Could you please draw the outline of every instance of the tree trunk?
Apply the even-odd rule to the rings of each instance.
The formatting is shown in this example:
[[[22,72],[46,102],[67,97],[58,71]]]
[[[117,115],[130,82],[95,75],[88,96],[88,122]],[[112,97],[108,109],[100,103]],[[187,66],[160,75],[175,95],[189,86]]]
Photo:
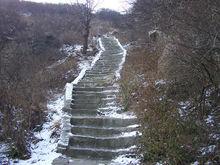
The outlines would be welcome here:
[[[85,54],[87,54],[88,44],[88,35],[84,35],[84,38],[83,49],[82,53]]]
[[[81,53],[86,54],[87,54],[88,44],[89,35],[90,31],[89,24],[87,27],[86,25],[84,36],[83,34],[84,38],[83,48],[83,52]]]

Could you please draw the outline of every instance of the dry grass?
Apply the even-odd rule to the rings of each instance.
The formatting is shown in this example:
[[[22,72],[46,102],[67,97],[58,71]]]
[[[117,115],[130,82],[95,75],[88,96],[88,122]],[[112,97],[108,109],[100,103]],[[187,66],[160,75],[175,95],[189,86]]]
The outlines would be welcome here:
[[[65,83],[73,79],[72,75],[68,77],[67,72],[71,70],[76,72],[77,64],[75,58],[69,57],[65,62],[57,66],[52,69],[43,69],[39,71],[34,75],[33,75],[31,80],[20,82],[16,87],[8,89],[1,89],[0,99],[1,97],[1,112],[3,115],[0,137],[1,140],[9,142],[11,147],[9,155],[14,158],[20,157],[24,159],[29,157],[29,146],[28,144],[31,136],[32,130],[40,126],[44,122],[47,108],[46,106],[48,97],[48,91],[53,90],[63,89]],[[57,136],[57,129],[53,129],[55,130],[53,136]],[[59,126],[55,126],[56,128]]]
[[[207,142],[207,131],[200,123],[194,122],[197,120],[195,116],[189,116],[186,118],[182,118],[179,112],[178,101],[170,98],[167,94],[167,89],[169,89],[169,83],[157,85],[155,82],[164,78],[158,71],[158,60],[160,57],[161,51],[154,51],[150,47],[146,47],[134,48],[130,49],[125,65],[123,69],[121,84],[122,95],[121,99],[124,106],[126,106],[126,110],[134,111],[137,115],[141,124],[140,131],[142,132],[142,136],[140,140],[140,151],[144,156],[143,160],[147,164],[154,164],[155,162],[162,161],[167,162],[167,164],[189,164],[197,159],[198,152],[199,148]],[[201,163],[206,159],[201,158]],[[176,96],[178,96],[177,92]]]

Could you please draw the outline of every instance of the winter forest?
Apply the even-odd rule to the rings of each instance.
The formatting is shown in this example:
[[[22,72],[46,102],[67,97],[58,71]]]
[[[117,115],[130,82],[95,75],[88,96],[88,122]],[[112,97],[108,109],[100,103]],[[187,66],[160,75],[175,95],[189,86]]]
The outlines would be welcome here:
[[[52,0],[48,3],[18,0],[0,0],[0,165],[220,165],[220,0],[123,0],[124,6],[119,6],[119,0],[72,0],[56,3]],[[107,5],[118,6],[118,10],[111,8]],[[107,6],[99,7],[105,1]]]

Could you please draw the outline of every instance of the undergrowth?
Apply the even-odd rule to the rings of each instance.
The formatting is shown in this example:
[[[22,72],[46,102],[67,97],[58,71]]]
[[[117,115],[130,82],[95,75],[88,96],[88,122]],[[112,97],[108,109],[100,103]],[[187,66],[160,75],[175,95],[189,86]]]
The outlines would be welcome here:
[[[172,88],[172,81],[166,80],[158,70],[158,61],[161,53],[162,47],[153,50],[150,44],[143,47],[137,47],[134,45],[129,48],[128,54],[122,74],[121,87],[121,101],[126,110],[133,111],[136,113],[141,125],[140,128],[142,135],[140,139],[140,148],[139,152],[143,155],[143,164],[154,164],[158,162],[169,165],[190,164],[193,162],[198,161],[203,164],[208,161],[219,162],[219,155],[217,150],[210,154],[201,155],[201,148],[211,144],[219,144],[209,138],[212,132],[203,119],[208,115],[201,112],[201,106],[199,106],[196,98],[193,100],[189,107],[180,107],[180,99],[183,103],[186,98],[181,98],[182,93],[172,93],[170,96],[170,91]],[[187,110],[188,114],[182,114],[183,110]],[[207,106],[206,108],[205,112],[208,112]]]

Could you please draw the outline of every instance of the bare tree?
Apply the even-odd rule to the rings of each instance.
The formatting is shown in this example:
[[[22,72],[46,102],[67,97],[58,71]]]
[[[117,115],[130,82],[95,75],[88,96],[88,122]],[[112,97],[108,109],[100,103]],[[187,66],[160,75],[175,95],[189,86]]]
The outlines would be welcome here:
[[[77,0],[77,4],[79,8],[79,12],[80,12],[79,14],[82,31],[83,39],[83,49],[82,53],[85,54],[87,53],[88,46],[88,42],[90,33],[90,30],[91,26],[90,25],[92,20],[93,14],[94,11],[98,3],[95,2],[95,0],[86,0],[82,3],[81,3]]]

